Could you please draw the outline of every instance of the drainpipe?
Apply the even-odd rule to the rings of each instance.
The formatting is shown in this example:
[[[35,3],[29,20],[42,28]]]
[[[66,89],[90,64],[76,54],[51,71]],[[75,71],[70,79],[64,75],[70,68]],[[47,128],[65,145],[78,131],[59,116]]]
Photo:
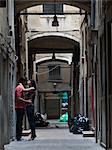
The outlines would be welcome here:
[[[107,59],[106,46],[106,16],[105,14],[104,25],[104,34],[105,48],[105,73],[106,71],[105,76],[105,121],[106,119],[105,123],[106,129],[105,134],[106,132],[106,145],[105,149],[108,150],[108,113],[107,106],[108,100],[107,102],[108,99],[107,98],[108,94],[107,96],[108,92],[107,94]]]
[[[97,43],[96,45],[97,38],[97,34],[98,34],[96,29],[95,31],[95,21],[96,9],[96,5],[95,7],[96,3],[96,0],[91,0],[91,26],[93,30],[93,39],[92,39],[94,44],[94,48],[93,46],[94,52],[94,62],[93,60],[94,68],[94,75],[93,79],[94,89],[94,93],[95,103],[95,107],[96,113],[95,111],[95,116],[96,120],[95,118],[96,123],[95,121],[96,131],[95,129],[96,133],[95,132],[96,135],[96,144],[98,142],[98,138],[97,131],[98,127],[97,126],[97,119],[98,121],[97,114],[97,61],[96,63],[97,59],[97,51],[96,53],[97,49]]]
[[[87,66],[87,70],[86,83],[86,117],[88,117],[88,53],[86,49],[85,54]]]
[[[93,77],[94,81],[94,86],[93,84],[94,88],[94,92],[95,104],[95,124],[96,128],[95,126],[96,130],[94,131],[96,131],[95,135],[96,133],[96,144],[98,141],[97,128],[98,130],[97,123],[98,118],[97,115],[97,46],[95,42],[94,47],[94,63],[93,61],[94,65],[94,79]]]

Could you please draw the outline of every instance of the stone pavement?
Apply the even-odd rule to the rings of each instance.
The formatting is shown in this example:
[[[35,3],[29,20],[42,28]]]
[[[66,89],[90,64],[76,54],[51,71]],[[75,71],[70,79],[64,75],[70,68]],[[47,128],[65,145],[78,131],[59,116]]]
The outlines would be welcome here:
[[[31,137],[29,136],[23,137],[24,140],[22,141],[14,141],[10,143],[11,144],[5,146],[5,150],[104,150],[100,145],[95,143],[95,138],[90,138],[84,137],[81,135],[77,135],[70,133],[68,128],[63,128],[58,127],[60,128],[44,128],[38,129],[36,130],[37,136],[37,138],[33,141],[29,141],[27,140]]]

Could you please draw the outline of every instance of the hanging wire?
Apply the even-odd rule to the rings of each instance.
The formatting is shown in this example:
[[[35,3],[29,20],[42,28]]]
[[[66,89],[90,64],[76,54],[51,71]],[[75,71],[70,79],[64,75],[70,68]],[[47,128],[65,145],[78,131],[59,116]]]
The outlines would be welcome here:
[[[56,15],[56,5],[55,0],[54,1],[54,15]]]
[[[58,65],[56,66],[50,70],[45,72],[42,72],[38,73],[37,71],[37,75],[47,74],[48,73],[54,70],[55,69],[59,66],[61,65]]]

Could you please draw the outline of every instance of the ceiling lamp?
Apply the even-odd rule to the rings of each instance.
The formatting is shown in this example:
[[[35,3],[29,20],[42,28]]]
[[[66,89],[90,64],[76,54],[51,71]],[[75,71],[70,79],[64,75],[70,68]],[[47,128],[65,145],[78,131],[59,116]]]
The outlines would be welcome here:
[[[53,51],[52,60],[55,60],[56,59],[55,54]]]
[[[59,22],[58,22],[56,14],[55,14],[53,18],[52,25],[52,26],[56,27],[54,26],[59,26]]]

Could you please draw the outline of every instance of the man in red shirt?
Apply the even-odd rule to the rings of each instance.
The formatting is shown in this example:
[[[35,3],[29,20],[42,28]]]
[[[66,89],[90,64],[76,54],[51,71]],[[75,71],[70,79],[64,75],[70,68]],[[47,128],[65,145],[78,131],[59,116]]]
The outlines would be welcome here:
[[[24,92],[27,92],[35,88],[31,87],[32,88],[24,88],[24,86],[26,81],[22,76],[19,80],[19,82],[17,86],[16,85],[15,94],[15,102],[16,116],[16,137],[17,141],[20,141],[21,140],[22,132],[22,128],[23,118],[25,111],[26,103],[30,103],[32,102],[31,99],[26,100],[25,98],[24,100]]]

